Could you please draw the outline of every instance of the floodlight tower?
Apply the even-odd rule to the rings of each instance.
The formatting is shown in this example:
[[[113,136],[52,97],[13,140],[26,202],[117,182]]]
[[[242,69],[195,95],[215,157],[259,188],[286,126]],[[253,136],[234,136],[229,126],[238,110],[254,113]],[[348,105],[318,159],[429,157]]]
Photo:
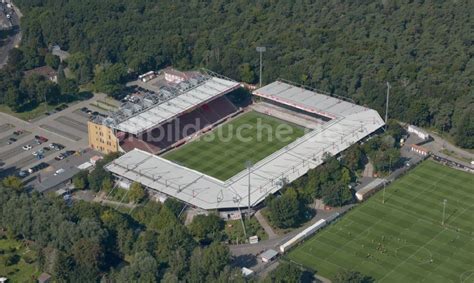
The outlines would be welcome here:
[[[259,46],[261,47],[256,47],[256,51],[260,53],[260,62],[259,79],[259,87],[263,86],[262,85],[262,62],[263,52],[267,51],[266,50],[266,47]]]
[[[251,201],[250,197],[251,193],[251,182],[250,182],[252,163],[251,161],[246,161],[246,164],[245,164],[248,171],[248,218],[250,221],[251,205]]]
[[[391,87],[389,82],[386,82],[387,86],[386,100],[386,104],[385,121],[385,129],[387,129],[388,117],[388,111],[389,101],[390,89]]]

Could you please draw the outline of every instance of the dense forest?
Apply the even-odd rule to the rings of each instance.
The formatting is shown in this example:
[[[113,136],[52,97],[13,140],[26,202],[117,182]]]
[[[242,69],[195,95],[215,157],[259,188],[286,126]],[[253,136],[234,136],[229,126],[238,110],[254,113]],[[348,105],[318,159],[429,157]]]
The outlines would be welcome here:
[[[201,215],[195,216],[190,224],[185,227],[182,212],[184,204],[170,198],[163,203],[152,202],[145,194],[135,193],[144,189],[137,183],[132,184],[130,195],[139,196],[134,201],[138,204],[133,209],[110,207],[96,203],[77,200],[71,201],[53,194],[45,195],[35,192],[28,192],[17,177],[11,176],[2,180],[0,187],[0,241],[5,240],[17,242],[27,247],[31,255],[27,257],[17,252],[18,248],[6,250],[0,245],[0,274],[10,276],[22,271],[14,266],[21,260],[35,265],[36,270],[26,271],[32,282],[39,273],[44,272],[51,274],[55,282],[232,282],[257,282],[254,278],[244,278],[239,268],[231,264],[233,258],[226,243],[225,223],[217,214]],[[74,184],[83,189],[97,190],[111,185],[110,174],[103,169],[103,165],[117,157],[112,153],[96,164],[96,168],[89,174],[82,172],[73,178]],[[299,282],[299,278],[305,275],[311,277],[311,273],[292,265],[285,265],[277,272],[271,272],[262,282]]]
[[[80,57],[85,64],[95,63],[79,71],[88,73],[94,68],[119,63],[131,71],[139,72],[168,65],[184,69],[206,67],[235,79],[250,82],[257,82],[258,57],[255,46],[267,46],[264,56],[264,83],[280,77],[340,95],[351,96],[360,103],[371,106],[383,113],[387,80],[392,86],[390,110],[392,117],[422,126],[429,126],[453,135],[457,144],[470,148],[474,148],[474,91],[472,86],[474,75],[472,14],[474,2],[469,0],[450,1],[424,0],[344,1],[335,0],[325,1],[306,0],[288,1],[265,0],[253,1],[246,0],[230,1],[220,0],[194,1],[105,0],[101,1],[39,0],[17,0],[18,5],[26,15],[22,23],[25,34],[23,46],[35,46],[56,43]]]

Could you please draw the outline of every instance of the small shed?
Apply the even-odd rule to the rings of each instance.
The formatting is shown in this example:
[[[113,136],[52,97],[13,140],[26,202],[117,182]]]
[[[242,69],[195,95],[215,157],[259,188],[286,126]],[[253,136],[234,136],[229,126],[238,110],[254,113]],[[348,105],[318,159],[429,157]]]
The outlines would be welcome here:
[[[260,259],[264,262],[267,263],[275,259],[278,254],[278,252],[272,249],[269,249],[260,255]]]
[[[358,200],[361,201],[365,200],[367,197],[374,193],[386,183],[386,180],[381,178],[376,178],[365,186],[361,188],[357,191],[355,195]]]
[[[91,157],[89,162],[93,165],[95,165],[99,160],[103,159],[103,157],[96,155],[92,157]]]
[[[42,273],[38,278],[38,283],[50,283],[51,281],[52,276],[47,273]]]
[[[242,271],[242,275],[245,277],[251,276],[254,272],[254,271],[248,268],[244,267],[240,270]]]
[[[427,156],[429,153],[429,151],[425,148],[421,146],[414,144],[412,145],[411,146],[411,151],[417,153],[419,155],[423,156]]]
[[[87,170],[94,166],[91,162],[85,162],[85,163],[78,165],[77,168],[81,170]]]
[[[409,125],[407,131],[416,135],[421,139],[425,141],[429,139],[430,139],[430,135],[425,131],[422,129],[412,125]]]

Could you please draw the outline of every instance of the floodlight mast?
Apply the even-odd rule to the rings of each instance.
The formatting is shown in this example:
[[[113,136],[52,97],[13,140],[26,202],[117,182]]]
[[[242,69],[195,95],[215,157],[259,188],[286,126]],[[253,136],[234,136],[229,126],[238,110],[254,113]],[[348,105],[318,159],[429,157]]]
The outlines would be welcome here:
[[[444,199],[443,202],[443,210],[442,225],[446,224],[445,223],[445,212],[447,201],[447,199]]]
[[[266,50],[266,47],[260,46],[261,47],[256,47],[256,51],[260,53],[260,62],[259,79],[259,87],[263,86],[262,85],[262,62],[263,52],[267,51]]]
[[[246,164],[246,166],[248,170],[248,218],[250,221],[251,207],[251,201],[250,197],[251,191],[251,185],[250,178],[252,163],[251,161],[247,161]]]
[[[386,82],[387,86],[386,100],[385,123],[385,129],[387,129],[388,119],[388,113],[389,101],[390,89],[391,87],[389,82]]]

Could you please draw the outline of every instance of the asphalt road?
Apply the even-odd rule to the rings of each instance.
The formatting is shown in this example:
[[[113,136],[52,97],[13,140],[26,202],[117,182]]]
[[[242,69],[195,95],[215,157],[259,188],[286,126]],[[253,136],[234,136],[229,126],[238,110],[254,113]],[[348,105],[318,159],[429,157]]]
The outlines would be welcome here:
[[[9,51],[20,44],[22,36],[19,24],[20,24],[20,19],[22,15],[21,13],[16,6],[13,5],[15,11],[12,15],[11,21],[13,26],[14,31],[4,42],[6,43],[1,46],[0,47],[0,68],[1,68],[7,63]]]

